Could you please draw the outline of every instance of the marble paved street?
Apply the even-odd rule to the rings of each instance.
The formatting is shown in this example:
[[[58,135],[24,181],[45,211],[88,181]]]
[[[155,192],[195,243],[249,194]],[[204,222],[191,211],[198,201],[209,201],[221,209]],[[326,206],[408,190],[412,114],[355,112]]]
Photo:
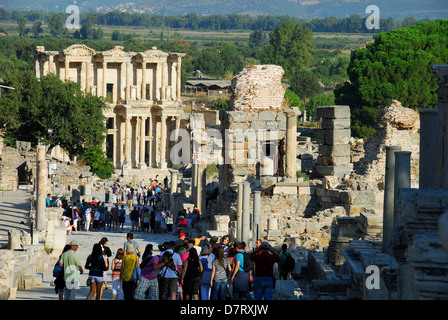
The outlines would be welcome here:
[[[125,205],[126,213],[127,213],[125,226],[123,232],[105,231],[102,227],[99,232],[87,231],[73,231],[72,234],[67,236],[67,243],[74,239],[78,241],[79,245],[77,252],[80,258],[84,271],[83,275],[81,275],[81,287],[78,292],[77,296],[77,300],[84,300],[89,293],[89,289],[86,285],[86,281],[88,277],[88,271],[84,267],[87,257],[91,252],[94,243],[99,242],[103,236],[109,240],[108,245],[112,252],[112,256],[110,260],[115,256],[117,249],[122,248],[125,241],[127,232],[131,232],[131,225],[129,217],[129,211]],[[30,206],[30,194],[21,189],[16,193],[4,193],[0,195],[0,239],[2,244],[8,243],[8,230],[12,228],[22,228],[29,233],[30,226],[28,217],[28,213]],[[42,285],[33,287],[28,290],[17,290],[16,300],[57,300],[58,296],[55,292],[53,282],[52,270],[54,265],[51,265],[48,270],[43,271],[43,281]],[[158,234],[135,232],[133,237],[139,244],[142,254],[146,245],[152,243],[154,247],[154,254],[158,254],[157,245],[166,241],[177,240],[177,237],[169,234]],[[109,289],[104,290],[102,300],[111,300],[112,295],[111,284],[111,274],[109,270],[107,279]]]

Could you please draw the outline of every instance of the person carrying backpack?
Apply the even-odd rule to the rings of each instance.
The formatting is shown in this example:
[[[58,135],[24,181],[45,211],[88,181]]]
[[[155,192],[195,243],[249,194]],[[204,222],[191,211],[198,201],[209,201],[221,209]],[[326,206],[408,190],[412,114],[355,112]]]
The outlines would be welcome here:
[[[158,276],[161,268],[167,266],[167,260],[162,260],[162,258],[159,254],[158,256],[150,256],[143,260],[141,266],[142,269],[141,274],[142,277],[139,282],[135,292],[134,299],[137,300],[141,300],[148,289],[149,300],[159,300],[159,287]]]
[[[288,251],[287,253],[287,244],[283,244],[282,247],[282,251],[280,255],[279,270],[279,275],[281,279],[286,280],[287,280],[288,274],[294,270],[295,266],[295,261],[294,259]]]
[[[272,300],[274,290],[275,286],[275,279],[273,273],[273,264],[280,262],[280,257],[276,251],[270,246],[268,242],[262,242],[259,248],[258,248],[250,254],[250,259],[255,262],[255,273],[253,285],[254,291],[254,300]]]
[[[231,276],[230,281],[233,285],[233,296],[234,300],[241,300],[245,298],[247,300],[251,300],[250,291],[251,290],[252,274],[254,266],[253,262],[249,258],[249,254],[245,250],[245,243],[241,242],[236,242],[235,246],[237,253],[234,258],[235,262],[234,268]]]

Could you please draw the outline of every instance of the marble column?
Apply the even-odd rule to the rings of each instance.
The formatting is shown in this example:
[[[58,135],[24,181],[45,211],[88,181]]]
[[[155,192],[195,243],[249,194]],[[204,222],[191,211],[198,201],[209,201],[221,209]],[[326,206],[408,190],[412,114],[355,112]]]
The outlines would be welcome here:
[[[146,100],[147,99],[146,92],[146,66],[147,64],[146,59],[143,59],[142,62],[142,87],[141,94],[142,94],[141,98],[142,100]]]
[[[200,199],[199,204],[198,206],[202,217],[206,217],[207,216],[206,199],[206,186],[207,182],[206,177],[206,165],[204,164],[200,164],[199,167],[199,177],[198,182],[200,182],[199,188],[200,194]]]
[[[237,224],[236,237],[238,241],[241,241],[242,237],[242,218],[243,198],[243,183],[238,183],[237,196]]]
[[[118,139],[118,135],[119,117],[114,117],[114,122],[113,145],[113,162],[115,167],[120,167],[120,165],[117,165],[117,151],[118,141],[121,139]]]
[[[69,61],[67,58],[65,61],[64,68],[65,72],[64,76],[66,81],[69,80]],[[43,74],[46,75],[45,72],[45,68],[44,66],[44,70]],[[44,62],[45,64],[45,61]]]
[[[92,77],[91,63],[88,61],[87,61],[82,64],[85,64],[85,92],[90,93],[92,93],[91,85],[92,85],[91,79]]]
[[[296,108],[291,108],[285,112],[287,117],[286,128],[286,167],[285,174],[287,179],[290,180],[297,181],[296,176],[297,167],[296,169],[297,155],[297,117],[301,112]]]
[[[439,85],[438,94],[438,131],[437,140],[436,159],[436,163],[434,171],[437,173],[435,177],[434,187],[443,189],[448,188],[448,81],[447,83],[448,75],[448,63],[443,65],[432,65],[433,70],[438,80]]]
[[[160,151],[160,159],[159,168],[163,169],[167,168],[166,157],[167,129],[167,123],[166,125],[167,116],[162,114],[161,119],[161,132]]]
[[[177,192],[178,178],[178,170],[172,169],[170,169],[171,177],[171,184],[170,188],[171,193],[175,193]]]
[[[250,196],[251,190],[250,183],[246,181],[243,185],[243,196],[242,217],[242,236],[240,240],[245,242],[247,248],[250,248],[250,243],[249,245],[250,237]]]
[[[38,78],[38,79],[42,76],[44,76],[41,73],[41,60],[38,58],[39,59],[35,60],[35,70],[36,78]]]
[[[195,179],[193,187],[194,193],[192,189],[192,194],[194,194],[193,201],[200,211],[203,218],[205,214],[206,204],[206,165],[199,163],[193,165],[195,169],[194,171]]]
[[[177,193],[178,177],[178,170],[171,169],[170,172],[171,176],[170,195],[170,210],[172,214],[176,214],[176,208],[175,204],[174,193]]]
[[[161,98],[160,94],[161,92],[160,87],[161,89],[162,83],[161,81],[162,77],[162,63],[157,63],[157,66],[155,71],[156,73],[156,80],[154,86],[154,88],[156,96],[155,95],[155,100],[160,100]]]
[[[132,81],[131,76],[132,66],[129,60],[127,63],[126,61],[126,100],[131,100],[131,89]]]
[[[197,194],[196,196],[197,191],[198,183],[197,184],[198,178],[198,166],[199,166],[197,161],[193,160],[192,162],[191,185],[191,198],[194,204],[196,204],[196,200]]]
[[[170,100],[176,100],[176,90],[177,80],[176,67],[175,69],[176,64],[177,63],[173,62],[171,64],[171,91]]]
[[[162,65],[162,86],[166,87],[164,88],[168,87],[169,81],[168,68],[168,64],[167,62],[163,62]]]
[[[107,98],[107,83],[106,78],[107,62],[103,61],[102,66],[102,96],[105,98]]]
[[[142,169],[146,169],[147,167],[146,163],[145,162],[145,158],[146,134],[146,130],[145,125],[146,127],[146,121],[147,117],[143,116],[141,117],[140,134],[140,154],[139,158],[140,158],[139,164],[139,168]]]
[[[181,58],[178,58],[177,69],[177,73],[176,90],[176,94],[177,100],[180,100],[181,98]]]
[[[410,188],[411,184],[411,180],[410,169],[411,164],[410,160],[411,156],[411,152],[407,151],[396,151],[395,154],[395,169],[394,192],[394,226],[397,222],[401,222],[400,211],[398,204],[398,199],[399,189]]]
[[[45,158],[46,150],[45,145],[39,144],[37,147],[37,161],[36,165],[37,171],[37,194],[36,217],[36,229],[41,230],[45,228],[46,214],[46,199],[47,193],[48,167],[48,163]]]
[[[151,114],[149,117],[148,123],[149,127],[148,129],[149,135],[149,141],[148,148],[149,146],[148,155],[148,164],[151,169],[153,165],[153,140],[154,142],[153,133],[153,118]]]
[[[131,167],[131,160],[132,162],[131,155],[131,140],[132,136],[131,121],[131,117],[126,115],[125,120],[125,153],[126,167],[129,168]]]
[[[436,170],[434,169],[436,165],[436,158],[438,126],[438,109],[419,109],[420,117],[420,142],[419,165],[419,189],[433,188],[435,179]]]
[[[257,239],[261,237],[261,191],[257,190],[253,191],[253,235],[252,242],[253,246],[255,244]]]
[[[394,194],[395,190],[394,186],[395,178],[395,151],[401,151],[401,146],[386,146],[385,180],[384,189],[383,216],[383,234],[382,251],[383,253],[392,254],[391,243],[391,237],[393,228],[394,220]]]

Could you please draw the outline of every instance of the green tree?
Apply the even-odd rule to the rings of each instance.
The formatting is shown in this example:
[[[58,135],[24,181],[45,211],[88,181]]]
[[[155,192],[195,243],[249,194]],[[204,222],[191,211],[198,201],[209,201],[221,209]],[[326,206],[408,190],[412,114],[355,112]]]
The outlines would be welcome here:
[[[236,45],[231,43],[225,43],[218,48],[224,67],[224,73],[226,73],[233,77],[236,74],[244,68],[244,64],[241,56]]]
[[[14,139],[35,142],[43,141],[52,148],[58,144],[71,155],[78,156],[82,155],[87,147],[93,145],[101,145],[104,140],[106,129],[104,124],[105,118],[102,111],[106,106],[102,98],[86,94],[81,90],[79,84],[69,81],[63,82],[54,74],[47,75],[38,80],[31,71],[27,70],[19,73],[8,80],[7,84],[17,89],[3,93],[0,102],[0,126],[5,129],[5,136]],[[52,133],[48,133],[48,129],[53,129]]]
[[[304,108],[307,112],[307,115],[311,117],[313,119],[317,119],[317,107],[322,106],[327,106],[334,105],[335,101],[333,95],[325,94],[322,94],[315,96],[312,98],[306,103],[305,102]]]
[[[311,42],[313,35],[309,28],[302,28],[300,23],[289,22],[285,22],[279,27],[274,29],[274,30],[270,35],[270,41],[268,46],[264,49],[263,56],[263,63],[270,63],[282,66],[285,71],[285,77],[290,77],[302,68],[308,67],[312,59],[312,53],[314,49],[314,44]]]
[[[432,64],[445,64],[448,60],[448,20],[434,20],[388,32],[381,33],[374,38],[374,42],[367,44],[366,48],[356,50],[352,55],[348,69],[349,81],[338,85],[334,91],[336,104],[350,105],[352,112],[352,120],[354,135],[364,138],[366,133],[372,134],[377,120],[378,111],[389,105],[392,99],[399,100],[403,106],[410,108],[436,108],[438,83],[431,67]],[[357,130],[362,128],[362,132]]]
[[[95,29],[94,29],[92,37],[92,39],[96,40],[100,40],[103,39],[104,35],[104,32],[100,26],[99,28]]]
[[[300,98],[294,92],[289,89],[288,88],[285,92],[285,93],[284,97],[287,105],[293,107],[291,106],[300,107],[301,105]]]
[[[53,15],[52,13],[48,19],[48,24],[49,30],[52,36],[57,37],[61,37],[65,35],[67,30],[64,24],[64,20],[62,14],[58,13],[54,13]]]
[[[200,70],[206,75],[220,77],[224,75],[225,70],[225,66],[223,61],[219,52],[216,48],[204,48],[200,53],[195,61],[195,68]]]
[[[120,41],[122,40],[122,36],[120,32],[118,30],[114,30],[112,33],[111,38],[111,40],[116,41]]]
[[[35,37],[38,37],[40,33],[44,32],[43,31],[43,27],[42,29],[43,22],[39,20],[38,20],[34,22],[32,27],[32,31]]]
[[[21,37],[26,35],[27,31],[26,26],[27,21],[28,23],[28,19],[22,16],[20,16],[17,20],[18,27],[19,31],[19,36],[21,36]]]
[[[102,179],[107,179],[111,177],[114,172],[114,167],[110,159],[108,159],[102,149],[101,145],[92,145],[87,147],[82,157],[86,162],[86,164],[90,166],[92,172]]]
[[[265,46],[269,43],[269,38],[268,34],[261,29],[251,32],[250,36],[249,37],[249,47],[254,48],[261,48]]]
[[[82,39],[91,39],[93,36],[94,31],[93,26],[93,21],[90,19],[86,19],[88,20],[81,24],[80,35]]]
[[[310,98],[322,92],[324,90],[320,84],[319,80],[315,74],[311,71],[307,69],[298,70],[298,71],[294,73],[290,81],[290,85],[291,85],[290,89],[300,97],[303,99]]]

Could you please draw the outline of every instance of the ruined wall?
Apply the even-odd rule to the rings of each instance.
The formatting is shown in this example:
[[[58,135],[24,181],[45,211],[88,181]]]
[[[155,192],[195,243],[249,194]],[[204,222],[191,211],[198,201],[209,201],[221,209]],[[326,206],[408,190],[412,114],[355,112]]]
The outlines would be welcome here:
[[[418,182],[419,156],[419,148],[420,136],[419,132],[420,126],[420,120],[419,113],[411,109],[402,106],[399,101],[393,100],[390,106],[385,108],[379,116],[379,124],[376,134],[364,143],[364,156],[359,162],[354,164],[354,168],[355,172],[352,176],[363,180],[363,182],[370,185],[374,188],[379,190],[383,190],[384,186],[385,162],[386,156],[386,146],[401,146],[403,151],[411,151],[411,183],[414,187]]]
[[[264,110],[268,109],[275,110],[281,110],[283,106],[285,89],[281,82],[284,71],[282,67],[274,65],[255,65],[244,69],[232,79],[232,87],[234,94],[230,101],[230,105],[233,110],[248,111]]]
[[[321,176],[335,176],[341,178],[349,174],[351,170],[350,157],[350,145],[348,144],[351,136],[350,123],[350,110],[349,106],[341,106],[336,106],[317,107],[317,116],[321,119],[320,128],[317,133],[316,140],[319,145],[319,155],[317,159],[316,173]]]
[[[279,141],[285,138],[286,130],[286,115],[282,112],[278,112],[266,110],[258,112],[226,111],[220,113],[221,131],[222,136],[225,140],[224,148],[225,152],[224,165],[221,167],[226,171],[219,174],[225,177],[224,189],[228,188],[231,183],[247,181],[253,181],[264,175],[273,175],[276,170],[271,162],[260,164],[260,159],[269,160],[264,156],[267,150],[266,143],[272,142],[272,148],[271,152],[282,153],[281,146],[279,146]],[[277,165],[282,167],[282,162]]]

